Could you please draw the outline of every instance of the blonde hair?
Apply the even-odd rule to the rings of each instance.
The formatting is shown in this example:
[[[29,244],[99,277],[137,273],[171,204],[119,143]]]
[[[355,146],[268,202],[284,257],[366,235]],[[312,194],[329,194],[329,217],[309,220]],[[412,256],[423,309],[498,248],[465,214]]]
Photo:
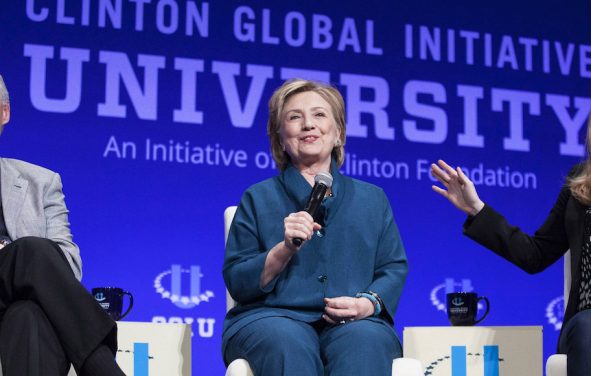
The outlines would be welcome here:
[[[319,82],[301,79],[292,79],[283,83],[273,94],[268,104],[269,112],[267,126],[267,131],[271,146],[271,150],[273,158],[279,170],[282,171],[286,169],[290,161],[289,155],[283,150],[279,133],[282,122],[282,115],[285,104],[293,95],[304,92],[314,92],[320,95],[330,106],[332,114],[339,132],[339,140],[333,149],[331,154],[337,165],[339,167],[343,164],[345,156],[344,148],[346,132],[344,101],[341,94],[335,87]]]
[[[567,185],[570,189],[573,196],[579,201],[585,205],[591,205],[591,129],[591,115],[588,120],[586,145],[587,147],[587,158],[583,164],[583,168],[581,168],[578,174],[567,179]]]

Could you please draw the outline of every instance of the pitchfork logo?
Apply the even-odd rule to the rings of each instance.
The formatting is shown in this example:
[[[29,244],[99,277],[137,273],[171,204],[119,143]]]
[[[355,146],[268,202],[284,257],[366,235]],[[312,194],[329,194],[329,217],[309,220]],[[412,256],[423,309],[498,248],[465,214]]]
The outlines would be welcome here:
[[[94,296],[97,301],[100,302],[104,301],[107,298],[103,295],[105,294],[101,292],[98,293],[94,295],[96,296]]]
[[[173,264],[170,269],[159,274],[154,281],[154,286],[157,292],[164,299],[168,299],[179,308],[186,309],[190,309],[198,305],[202,302],[209,302],[210,298],[214,297],[214,293],[209,290],[201,291],[201,280],[203,276],[198,265],[193,265],[188,269],[182,269],[180,265]],[[183,282],[189,282],[189,294],[184,296],[182,287]],[[164,285],[170,286],[168,290]]]

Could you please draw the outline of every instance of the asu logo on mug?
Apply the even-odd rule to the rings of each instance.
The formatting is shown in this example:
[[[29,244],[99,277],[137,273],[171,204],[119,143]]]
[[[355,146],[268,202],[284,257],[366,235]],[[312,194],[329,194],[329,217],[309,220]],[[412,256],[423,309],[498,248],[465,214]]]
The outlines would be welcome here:
[[[444,283],[436,285],[431,291],[430,295],[430,299],[432,304],[438,311],[447,312],[446,307],[446,294],[454,292],[459,290],[468,292],[473,291],[472,281],[467,278],[463,278],[458,281],[453,278],[449,277],[445,279]]]
[[[456,292],[456,293],[447,293],[447,312],[450,323],[454,326],[471,326],[476,324],[483,320],[487,316],[490,307],[488,299],[483,296],[479,297],[475,292]],[[483,300],[486,304],[486,311],[480,319],[476,319],[478,308],[478,302]]]
[[[96,300],[103,309],[113,320],[117,321],[123,319],[130,311],[133,306],[133,295],[129,292],[117,287],[97,287],[92,289],[92,294]],[[128,296],[129,300],[127,309],[123,313],[123,298],[126,294]]]
[[[100,303],[104,301],[106,298],[104,294],[105,293],[99,292],[95,294],[94,295],[95,300]]]
[[[461,298],[457,297],[451,300],[452,305],[456,306],[460,306],[464,305],[464,302]]]

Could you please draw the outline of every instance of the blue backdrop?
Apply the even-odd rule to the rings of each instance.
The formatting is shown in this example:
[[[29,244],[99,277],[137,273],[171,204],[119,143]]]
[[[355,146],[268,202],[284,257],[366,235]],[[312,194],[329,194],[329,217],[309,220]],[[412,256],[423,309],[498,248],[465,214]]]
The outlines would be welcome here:
[[[380,185],[389,196],[409,258],[410,272],[395,323],[399,333],[406,326],[448,325],[442,305],[446,291],[465,289],[488,296],[492,307],[486,325],[543,325],[545,356],[554,351],[562,315],[562,265],[561,261],[542,274],[530,276],[462,236],[463,216],[430,189],[429,164],[440,157],[464,167],[478,184],[480,196],[525,230],[533,232],[546,216],[570,167],[584,157],[585,122],[591,109],[591,39],[588,28],[591,5],[588,1],[454,2],[398,1],[318,2],[135,0],[25,0],[4,2],[0,14],[1,52],[0,69],[11,94],[12,120],[0,139],[2,156],[23,159],[61,172],[74,236],[82,251],[85,287],[115,285],[133,291],[136,301],[128,320],[193,323],[193,367],[195,375],[223,375],[220,340],[225,307],[225,290],[221,274],[223,255],[223,209],[238,202],[245,187],[277,173],[270,161],[266,129],[266,101],[285,78],[300,76],[333,82],[344,94],[348,111],[346,174]]]

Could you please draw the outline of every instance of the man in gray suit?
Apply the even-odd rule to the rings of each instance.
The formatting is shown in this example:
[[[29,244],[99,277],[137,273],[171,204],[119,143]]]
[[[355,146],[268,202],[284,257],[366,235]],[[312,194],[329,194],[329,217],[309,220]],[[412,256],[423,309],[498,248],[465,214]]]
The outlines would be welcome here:
[[[79,281],[82,275],[80,253],[77,246],[72,240],[60,177],[57,173],[29,163],[13,159],[0,158],[0,358],[4,376],[56,376],[67,375],[71,362],[80,376],[109,375],[124,375],[113,359],[116,349],[116,325],[105,313]],[[10,119],[10,105],[8,91],[0,75],[0,134]]]

